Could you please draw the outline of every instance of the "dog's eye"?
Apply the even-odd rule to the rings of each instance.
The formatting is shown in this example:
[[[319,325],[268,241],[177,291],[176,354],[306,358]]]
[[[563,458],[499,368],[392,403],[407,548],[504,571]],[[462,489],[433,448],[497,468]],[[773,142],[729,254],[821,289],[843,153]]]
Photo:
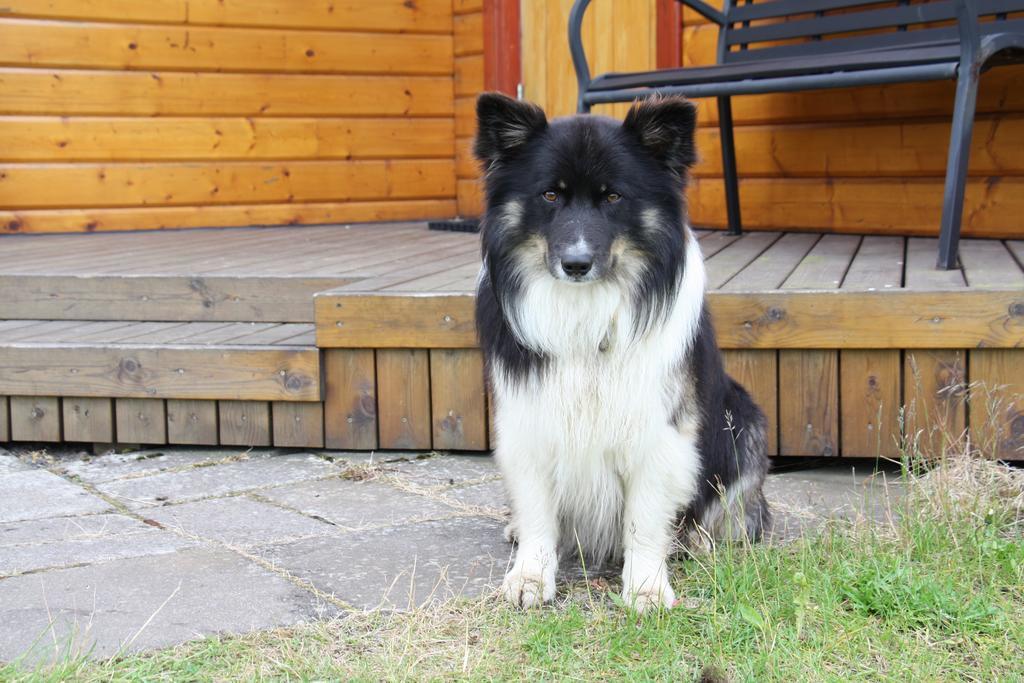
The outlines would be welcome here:
[[[621,200],[621,195],[614,192],[612,192],[607,194],[605,198],[608,203],[615,203]]]
[[[558,195],[555,191],[549,190],[542,193],[542,197],[549,202],[554,202],[558,199]]]

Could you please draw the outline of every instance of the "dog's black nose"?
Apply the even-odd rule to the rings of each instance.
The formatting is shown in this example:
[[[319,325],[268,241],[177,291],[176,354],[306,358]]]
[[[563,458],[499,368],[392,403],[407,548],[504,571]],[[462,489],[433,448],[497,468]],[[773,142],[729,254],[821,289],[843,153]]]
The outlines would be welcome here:
[[[593,267],[593,261],[589,258],[585,256],[564,257],[561,261],[561,266],[566,275],[572,278],[581,278],[587,275]]]

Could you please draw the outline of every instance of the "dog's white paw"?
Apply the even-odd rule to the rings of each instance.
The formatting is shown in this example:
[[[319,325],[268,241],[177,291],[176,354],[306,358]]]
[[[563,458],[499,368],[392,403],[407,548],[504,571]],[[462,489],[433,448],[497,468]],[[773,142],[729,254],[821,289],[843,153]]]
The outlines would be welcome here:
[[[504,538],[507,542],[513,544],[517,543],[518,539],[518,533],[514,522],[509,522],[505,527],[503,532]]]
[[[626,605],[639,613],[643,613],[647,611],[661,609],[670,609],[674,606],[676,599],[674,591],[667,580],[657,580],[653,579],[648,582],[624,586],[623,593],[623,599]]]
[[[523,608],[529,608],[536,607],[553,600],[555,596],[555,581],[554,576],[547,577],[540,573],[530,573],[514,567],[505,577],[502,586],[502,592],[506,599],[513,604]]]

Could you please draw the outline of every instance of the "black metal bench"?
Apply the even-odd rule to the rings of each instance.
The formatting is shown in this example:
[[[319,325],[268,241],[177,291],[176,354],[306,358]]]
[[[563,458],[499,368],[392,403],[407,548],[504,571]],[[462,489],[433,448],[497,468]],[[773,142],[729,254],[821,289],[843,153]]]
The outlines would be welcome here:
[[[719,26],[717,66],[666,69],[634,73],[610,73],[591,78],[581,39],[582,18],[591,0],[576,0],[569,17],[570,48],[579,86],[578,111],[587,113],[593,104],[630,101],[656,93],[717,98],[729,229],[736,234],[742,231],[730,96],[949,79],[958,80],[945,184],[938,262],[940,268],[955,269],[971,136],[980,73],[991,66],[1024,61],[1024,16],[1007,16],[1024,10],[1024,0],[945,0],[912,5],[902,0],[895,6],[880,6],[879,0],[759,0],[738,4],[725,0],[721,11],[700,0],[679,0]],[[783,40],[782,45],[762,45]]]

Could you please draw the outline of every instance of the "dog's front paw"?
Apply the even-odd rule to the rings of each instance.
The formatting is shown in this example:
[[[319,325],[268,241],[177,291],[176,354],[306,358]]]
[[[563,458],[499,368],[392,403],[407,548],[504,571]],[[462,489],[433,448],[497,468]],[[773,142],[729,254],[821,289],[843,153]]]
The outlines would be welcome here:
[[[502,587],[502,592],[506,599],[513,604],[523,608],[529,608],[536,607],[553,600],[555,595],[555,580],[553,575],[547,576],[543,573],[531,573],[518,568],[514,568],[505,576]]]
[[[625,604],[639,613],[643,613],[649,610],[670,609],[674,606],[676,600],[674,591],[666,578],[651,578],[650,580],[638,582],[632,581],[625,582],[623,589],[623,599]]]

